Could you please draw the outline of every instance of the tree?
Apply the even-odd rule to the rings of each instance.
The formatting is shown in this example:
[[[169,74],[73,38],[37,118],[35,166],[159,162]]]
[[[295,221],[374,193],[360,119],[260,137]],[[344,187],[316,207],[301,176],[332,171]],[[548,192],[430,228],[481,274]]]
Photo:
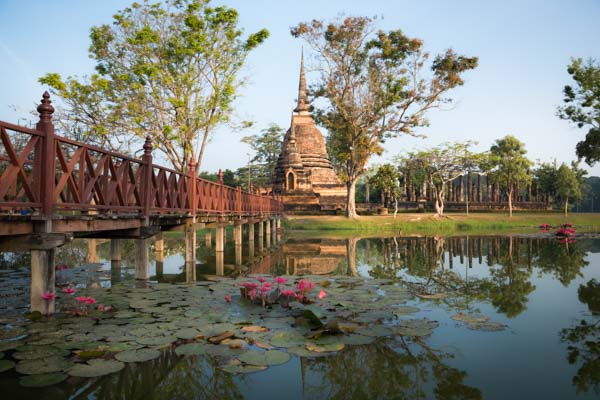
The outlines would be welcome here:
[[[268,37],[268,31],[263,29],[244,38],[238,24],[238,11],[225,6],[210,7],[210,0],[167,0],[162,4],[151,4],[146,0],[141,4],[135,3],[116,14],[112,25],[95,26],[91,30],[90,57],[96,61],[96,74],[82,80],[70,76],[64,81],[58,73],[50,73],[39,79],[41,83],[50,86],[51,91],[62,99],[67,110],[64,122],[69,126],[83,127],[87,139],[118,148],[131,144],[132,139],[150,135],[154,144],[172,163],[175,169],[186,172],[190,160],[195,158],[198,172],[208,140],[217,126],[230,120],[233,103],[240,88],[246,81],[238,76],[248,54]]]
[[[500,186],[507,194],[509,209],[509,216],[512,217],[512,201],[516,186],[520,184],[531,182],[531,177],[528,172],[532,164],[530,160],[525,157],[526,151],[523,143],[512,135],[508,135],[503,138],[496,140],[495,144],[491,146],[490,153],[490,158],[495,166],[494,171],[495,178],[498,182]]]
[[[537,187],[539,192],[545,197],[546,204],[550,204],[552,199],[556,194],[556,185],[558,168],[556,160],[554,160],[553,163],[541,163],[538,167],[534,172],[533,176],[534,182]]]
[[[468,141],[464,143],[445,143],[431,149],[418,152],[414,157],[413,165],[418,165],[425,171],[430,186],[434,193],[434,204],[437,215],[442,216],[444,211],[444,202],[447,186],[447,184],[464,175],[467,169],[471,170],[475,170],[478,163],[479,156],[469,151],[469,147],[474,143]]]
[[[394,202],[394,218],[396,217],[398,209],[398,200],[402,193],[399,184],[400,174],[397,168],[390,164],[384,164],[378,168],[376,172],[369,181],[373,186],[380,189],[390,200]]]
[[[263,186],[267,186],[271,181],[272,176],[275,169],[281,148],[283,139],[285,132],[283,128],[275,124],[271,124],[268,128],[264,129],[258,134],[244,137],[241,141],[249,145],[255,153],[251,160],[250,173],[254,185]]]
[[[574,170],[568,167],[566,164],[562,163],[557,171],[555,184],[556,186],[556,193],[561,199],[564,205],[564,214],[566,217],[568,213],[569,199],[574,200],[579,200],[581,197],[580,183]]]
[[[365,17],[349,17],[328,23],[318,20],[300,24],[291,29],[292,36],[304,39],[316,53],[321,80],[312,90],[315,97],[325,99],[324,106],[315,113],[317,121],[328,130],[331,154],[347,186],[347,217],[358,217],[355,206],[355,184],[362,174],[371,155],[383,153],[384,140],[403,134],[415,135],[415,129],[428,124],[425,116],[428,111],[450,101],[445,95],[450,89],[463,85],[462,73],[477,67],[477,58],[458,55],[451,50],[436,56],[431,64],[431,73],[426,76],[424,70],[429,54],[423,50],[423,40],[406,37],[400,30],[388,31],[376,31],[373,19]]]
[[[589,129],[584,140],[579,142],[576,147],[576,153],[579,158],[584,158],[587,164],[591,165],[600,160],[600,64],[591,58],[585,62],[580,58],[572,59],[567,71],[576,82],[576,86],[566,85],[563,90],[565,105],[558,108],[558,115],[561,119],[568,120],[576,124],[578,128],[588,127]]]

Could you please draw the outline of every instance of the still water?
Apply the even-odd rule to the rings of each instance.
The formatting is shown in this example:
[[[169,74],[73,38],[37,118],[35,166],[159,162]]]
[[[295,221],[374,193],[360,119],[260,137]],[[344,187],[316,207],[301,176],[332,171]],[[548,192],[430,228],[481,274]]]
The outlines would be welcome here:
[[[425,319],[436,325],[427,335],[387,335],[369,344],[346,346],[343,350],[320,357],[293,356],[289,362],[250,374],[231,374],[221,369],[222,360],[214,355],[178,356],[170,349],[163,349],[159,358],[143,363],[128,363],[121,372],[95,379],[70,378],[59,384],[41,389],[24,388],[19,385],[21,375],[12,370],[0,373],[0,392],[3,398],[178,399],[198,398],[219,399],[239,398],[334,399],[593,399],[600,395],[600,239],[580,239],[573,243],[561,243],[551,236],[432,237],[426,238],[387,237],[381,238],[308,238],[290,236],[266,252],[243,250],[244,266],[236,266],[233,245],[226,248],[223,272],[229,277],[238,278],[254,274],[283,275],[306,275],[316,282],[336,277],[353,277],[382,294],[391,286],[416,295],[406,299],[402,305],[413,319]],[[86,242],[76,241],[60,250],[57,261],[70,267],[57,272],[57,284],[71,282],[83,290],[89,288],[97,292],[111,288],[135,288],[133,243],[124,243],[124,262],[111,268],[108,243],[99,243],[97,250],[98,263],[86,264],[88,249]],[[5,328],[18,325],[27,309],[29,289],[27,254],[0,254],[0,321]],[[151,260],[151,281],[168,283],[185,282],[184,244],[181,236],[165,236],[165,261]],[[212,279],[221,269],[216,267],[214,254],[200,243],[196,280]],[[460,315],[482,315],[503,329],[465,324]],[[166,284],[151,285],[153,291],[169,290]],[[4,351],[4,359],[10,359],[13,349]]]

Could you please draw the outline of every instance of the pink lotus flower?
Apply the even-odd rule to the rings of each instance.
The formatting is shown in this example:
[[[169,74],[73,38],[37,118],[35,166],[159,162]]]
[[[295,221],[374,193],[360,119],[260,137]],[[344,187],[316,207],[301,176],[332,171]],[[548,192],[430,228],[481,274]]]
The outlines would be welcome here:
[[[270,291],[271,289],[270,287],[264,286],[260,288],[261,293],[263,294]]]
[[[86,296],[78,296],[80,297],[76,297],[75,300],[81,303],[83,303],[87,302],[88,297]]]
[[[272,287],[272,283],[270,282],[264,282],[262,285],[262,287],[266,287],[270,289]]]
[[[288,279],[284,277],[275,277],[274,280],[275,283],[279,284],[283,284],[287,283]]]
[[[232,298],[231,297],[230,295],[225,295],[224,298],[227,303],[231,303]]]
[[[297,290],[306,293],[310,292],[315,286],[315,283],[309,281],[305,279],[301,279],[297,284],[296,286]]]
[[[253,289],[248,292],[248,296],[249,296],[251,300],[255,300],[254,299],[256,296],[256,289]]]
[[[103,304],[99,304],[97,307],[97,310],[102,311],[104,311],[104,306]]]
[[[56,294],[51,292],[46,292],[41,295],[42,299],[47,300],[45,301],[54,300],[56,298]]]
[[[112,310],[112,306],[105,306],[104,309],[105,312],[107,312]]]
[[[265,282],[266,279],[264,277],[260,277],[259,276],[258,281],[261,283]]]
[[[327,295],[327,293],[325,291],[321,290],[318,295],[317,297],[321,300],[322,299],[326,297]]]
[[[242,286],[249,290],[255,289],[259,286],[254,282],[244,282],[243,281]]]
[[[69,288],[64,288],[63,287],[62,292],[66,294],[71,295],[75,294],[77,290],[76,289],[72,287],[67,287]]]
[[[95,298],[91,297],[87,297],[85,301],[85,303],[90,304],[88,305],[92,305],[96,303],[98,301]]]
[[[289,297],[294,296],[294,292],[291,290],[284,290],[281,292],[283,296]]]

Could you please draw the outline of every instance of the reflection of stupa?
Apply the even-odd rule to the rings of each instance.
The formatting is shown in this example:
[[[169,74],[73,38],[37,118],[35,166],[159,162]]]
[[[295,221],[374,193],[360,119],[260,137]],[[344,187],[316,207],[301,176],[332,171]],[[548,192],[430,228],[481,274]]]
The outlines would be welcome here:
[[[298,103],[291,120],[291,126],[284,138],[281,152],[278,159],[273,178],[273,193],[281,196],[286,211],[297,212],[332,212],[343,209],[345,204],[346,189],[337,176],[333,168],[327,152],[324,137],[316,126],[309,112],[309,105],[306,92],[306,82],[303,58],[302,56],[300,75]]]
[[[340,273],[339,268],[341,262],[346,260],[347,254],[347,250],[345,241],[330,239],[318,239],[310,240],[306,239],[304,240],[289,240],[282,246],[285,259],[286,274],[293,275],[323,275]]]

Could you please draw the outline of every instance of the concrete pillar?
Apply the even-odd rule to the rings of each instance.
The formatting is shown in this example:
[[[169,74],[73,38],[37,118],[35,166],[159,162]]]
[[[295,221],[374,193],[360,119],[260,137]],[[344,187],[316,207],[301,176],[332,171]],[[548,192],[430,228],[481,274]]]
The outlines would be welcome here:
[[[264,241],[264,226],[263,221],[259,221],[258,224],[258,234],[259,250],[263,251],[262,250]]]
[[[266,238],[266,247],[267,249],[270,248],[271,244],[271,227],[270,220],[268,219],[264,221],[266,230],[265,234]]]
[[[31,302],[31,311],[38,311],[45,315],[53,314],[55,310],[55,300],[44,300],[41,296],[45,293],[55,293],[55,268],[54,264],[55,252],[55,248],[48,250],[31,250],[31,286],[30,290]]]
[[[281,240],[282,233],[281,230],[281,220],[278,216],[275,220],[276,236],[277,242],[280,242]]]
[[[237,266],[242,265],[242,231],[243,225],[238,223],[234,225],[234,231],[235,253],[235,265]]]
[[[186,281],[188,282],[195,281],[196,257],[196,232],[195,228],[193,224],[185,226],[185,242],[186,246],[185,257]]]
[[[155,236],[155,258],[158,263],[158,261],[163,262],[164,260],[164,240],[163,235],[164,234],[160,233]]]
[[[136,241],[136,274],[135,278],[141,280],[147,280],[149,277],[149,250],[150,240],[146,238],[145,239],[139,238]]]
[[[218,224],[215,230],[215,249],[217,253],[220,252],[224,252],[224,248],[225,240],[224,242],[225,230],[225,226],[221,224]]]
[[[88,252],[86,258],[86,262],[91,263],[95,263],[99,262],[99,259],[97,253],[97,240],[95,239],[88,239],[87,242],[88,248]]]
[[[211,228],[208,228],[208,226],[205,230],[205,245],[206,249],[210,249],[212,246]]]
[[[275,245],[277,242],[277,235],[276,220],[274,219],[273,218],[270,222],[272,226],[271,230],[272,236],[272,240]]]
[[[253,226],[256,224],[252,223],[248,223],[247,225],[248,229],[248,240],[250,241],[254,241],[254,231],[255,227]]]
[[[110,242],[110,247],[111,261],[119,262],[122,260],[121,255],[121,240],[119,239],[111,239]]]
[[[249,261],[252,261],[254,257],[254,252],[255,244],[254,240],[249,240],[248,243],[248,257]]]
[[[224,252],[221,252],[217,251],[216,254],[215,262],[216,266],[216,275],[219,276],[224,276]]]
[[[116,283],[120,282],[121,278],[121,261],[111,261],[111,285],[115,283]]]

